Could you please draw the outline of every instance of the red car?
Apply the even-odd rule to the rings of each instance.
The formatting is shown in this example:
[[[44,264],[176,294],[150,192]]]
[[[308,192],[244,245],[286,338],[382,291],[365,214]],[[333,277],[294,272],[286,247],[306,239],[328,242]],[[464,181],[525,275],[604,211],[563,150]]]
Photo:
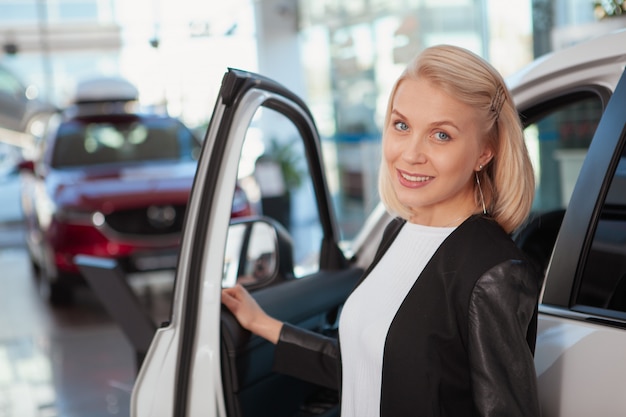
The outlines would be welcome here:
[[[181,229],[201,147],[200,141],[178,119],[168,116],[127,112],[129,102],[84,104],[72,115],[66,115],[51,122],[48,133],[42,139],[35,160],[21,163],[22,181],[22,206],[26,228],[26,242],[36,275],[49,284],[49,300],[54,304],[64,304],[72,301],[72,285],[83,282],[73,261],[75,255],[82,254],[117,259],[124,269],[129,272],[169,269],[176,266]],[[237,186],[232,211],[232,217],[251,215],[251,209],[244,192]]]

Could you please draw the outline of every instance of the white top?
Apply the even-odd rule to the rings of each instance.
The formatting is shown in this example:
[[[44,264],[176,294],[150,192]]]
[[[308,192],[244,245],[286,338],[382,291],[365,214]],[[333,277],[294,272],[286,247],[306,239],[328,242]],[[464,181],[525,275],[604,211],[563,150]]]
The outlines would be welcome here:
[[[391,323],[398,309],[427,263],[444,240],[456,228],[452,227],[428,227],[407,222],[380,261],[346,301],[340,318],[339,331],[341,342],[342,368],[342,388],[341,413],[342,417],[378,417],[380,410],[380,399],[382,375],[383,352],[387,333]]]

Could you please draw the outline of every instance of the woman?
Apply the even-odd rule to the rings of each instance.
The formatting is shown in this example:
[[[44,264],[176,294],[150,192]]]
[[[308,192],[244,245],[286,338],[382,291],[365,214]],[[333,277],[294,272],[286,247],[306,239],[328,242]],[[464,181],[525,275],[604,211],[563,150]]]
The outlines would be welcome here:
[[[242,326],[276,344],[275,369],[322,385],[340,388],[342,416],[533,416],[539,415],[533,355],[540,276],[508,236],[528,216],[534,192],[534,178],[517,113],[501,76],[488,63],[469,51],[453,46],[435,46],[420,53],[399,78],[391,92],[383,132],[383,156],[379,177],[380,196],[389,212],[396,216],[386,230],[373,263],[344,305],[339,325],[339,343],[268,317],[241,286],[223,290],[222,301],[235,314]]]

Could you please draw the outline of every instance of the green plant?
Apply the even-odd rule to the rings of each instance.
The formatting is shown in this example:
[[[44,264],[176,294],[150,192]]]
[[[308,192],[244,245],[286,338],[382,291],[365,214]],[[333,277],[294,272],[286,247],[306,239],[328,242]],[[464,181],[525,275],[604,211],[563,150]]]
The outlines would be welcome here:
[[[306,172],[301,166],[302,154],[293,148],[296,142],[283,143],[273,138],[270,141],[270,145],[267,154],[275,161],[279,164],[287,189],[291,189],[298,188],[302,184],[303,178]]]

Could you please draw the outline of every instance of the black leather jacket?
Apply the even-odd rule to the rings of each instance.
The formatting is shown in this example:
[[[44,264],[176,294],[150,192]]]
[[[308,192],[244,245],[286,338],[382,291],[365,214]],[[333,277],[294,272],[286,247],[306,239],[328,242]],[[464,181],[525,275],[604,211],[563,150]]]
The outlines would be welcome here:
[[[380,416],[385,417],[416,416],[536,417],[540,415],[533,357],[537,321],[537,304],[541,281],[540,276],[497,223],[485,216],[473,216],[456,229],[444,242],[426,266],[395,316],[386,338],[383,362]],[[324,386],[340,388],[340,355],[337,341],[285,324],[276,348],[274,369]],[[396,218],[387,228],[373,264],[364,275],[380,260],[405,222]]]

